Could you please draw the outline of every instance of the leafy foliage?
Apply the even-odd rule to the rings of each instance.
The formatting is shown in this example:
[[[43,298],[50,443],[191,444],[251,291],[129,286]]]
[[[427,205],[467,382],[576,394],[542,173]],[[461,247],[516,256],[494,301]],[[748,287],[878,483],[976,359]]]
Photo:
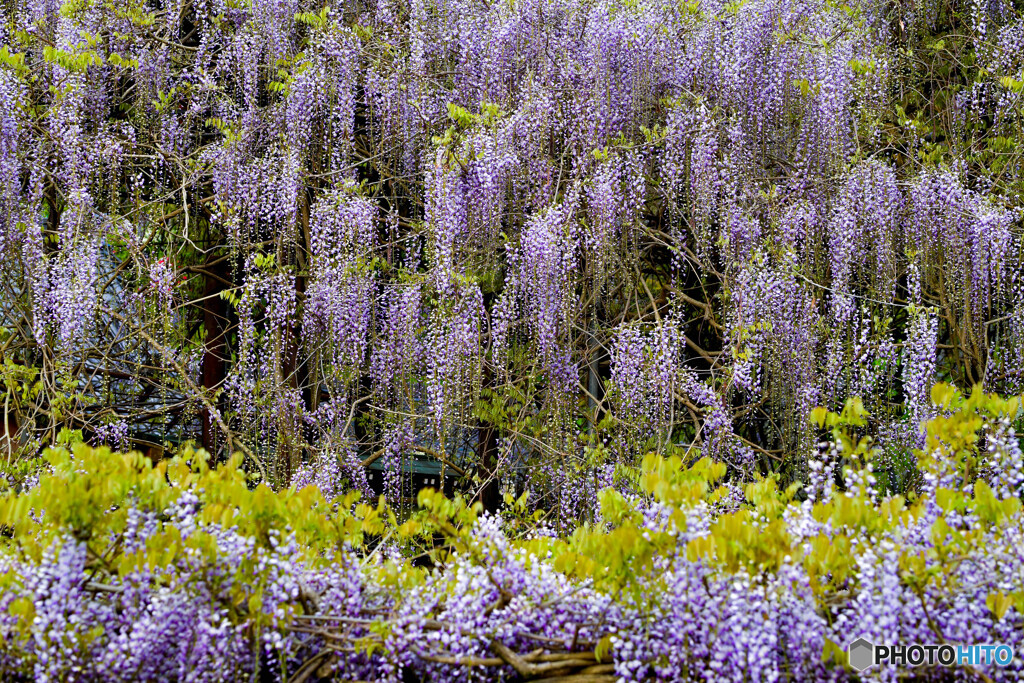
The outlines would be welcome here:
[[[0,671],[6,678],[70,680],[414,679],[837,680],[848,678],[841,650],[853,633],[878,641],[1020,642],[1021,413],[1012,397],[1024,391],[1024,147],[1024,19],[1019,1],[740,0],[407,0],[24,0],[0,8],[0,465],[2,469]],[[1012,679],[1021,673],[1013,667],[961,672]]]
[[[236,458],[213,469],[202,450],[154,464],[138,453],[120,454],[84,446],[49,451],[35,486],[0,497],[2,596],[0,667],[6,679],[147,680],[243,680],[260,668],[285,681],[311,677],[498,679],[516,673],[529,679],[555,673],[646,679],[751,680],[785,669],[797,677],[847,679],[841,648],[854,634],[885,641],[1007,642],[1019,650],[1024,613],[1020,486],[1009,496],[990,462],[1024,463],[1017,440],[1000,440],[996,434],[1020,403],[975,391],[967,398],[946,384],[931,392],[941,415],[928,422],[929,444],[916,455],[923,485],[906,496],[885,494],[875,487],[870,464],[881,451],[857,432],[866,422],[862,403],[851,400],[842,413],[815,412],[816,419],[831,429],[830,451],[845,464],[838,488],[816,492],[780,487],[775,474],[733,490],[725,464],[702,456],[686,465],[681,457],[644,456],[634,492],[602,489],[599,520],[562,539],[520,522],[526,500],[509,500],[507,521],[429,489],[419,492],[418,511],[401,521],[382,500],[375,506],[359,502],[356,492],[327,501],[316,487],[276,491],[249,483]],[[1016,659],[1009,668],[982,667],[988,676],[1009,680],[1021,673]],[[942,671],[917,670],[917,679],[942,678]]]

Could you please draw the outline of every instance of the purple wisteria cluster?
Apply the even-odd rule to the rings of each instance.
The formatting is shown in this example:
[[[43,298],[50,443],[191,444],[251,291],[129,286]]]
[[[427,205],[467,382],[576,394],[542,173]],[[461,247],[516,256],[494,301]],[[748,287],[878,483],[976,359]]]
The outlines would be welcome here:
[[[0,678],[16,680],[530,680],[855,680],[839,655],[852,636],[880,642],[1004,642],[1021,649],[1023,459],[1017,409],[964,418],[947,385],[1010,396],[1024,392],[1024,13],[1012,0],[684,0],[183,0],[179,2],[24,0],[0,8],[0,498]],[[39,469],[45,449],[82,443],[146,452],[146,461],[109,454]],[[1013,680],[1022,676],[1020,661],[953,674]],[[210,471],[171,457],[201,446],[228,469]],[[416,495],[423,484],[462,494],[487,512],[431,494]],[[916,677],[941,681],[948,671],[920,668]]]
[[[258,674],[272,680],[507,680],[510,676],[589,675],[600,681],[770,681],[786,674],[800,680],[898,680],[898,668],[876,668],[856,679],[841,651],[859,636],[877,643],[1003,643],[1019,653],[1007,666],[975,662],[958,672],[1009,681],[1021,676],[1021,582],[1024,575],[1019,497],[1024,480],[1020,447],[1004,420],[990,419],[985,475],[1003,484],[985,494],[975,483],[976,499],[963,505],[950,502],[964,482],[962,465],[938,442],[928,452],[926,493],[908,509],[902,497],[878,497],[867,471],[846,470],[846,491],[825,488],[806,501],[785,503],[762,484],[741,491],[712,489],[715,475],[645,460],[646,492],[603,490],[600,526],[562,542],[542,530],[514,538],[500,516],[478,513],[431,492],[420,497],[421,509],[399,528],[384,529],[370,506],[352,506],[353,496],[324,500],[325,484],[275,493],[263,486],[251,492],[231,471],[192,470],[177,459],[155,479],[131,457],[80,448],[41,473],[40,487],[0,498],[2,520],[17,531],[0,545],[0,672],[5,680],[78,681],[239,680]],[[403,558],[402,546],[432,532],[446,538],[443,565],[419,569]],[[83,517],[72,505],[102,478],[110,484],[103,502],[121,501],[109,510]],[[60,481],[70,504],[40,516],[18,508],[43,502]],[[76,469],[94,463],[97,456],[130,466],[91,474]],[[947,680],[949,669],[922,667],[911,670],[915,680]],[[728,537],[732,552],[716,545]]]
[[[1021,281],[1020,168],[1013,141],[1019,127],[1021,13],[1007,2],[922,2],[910,9],[861,0],[840,6],[800,0],[673,3],[649,0],[621,7],[575,0],[524,0],[513,3],[274,0],[192,2],[178,12],[35,0],[4,10],[0,75],[0,241],[13,285],[4,297],[4,329],[15,331],[17,363],[48,371],[47,391],[73,393],[97,355],[122,379],[156,368],[121,335],[150,336],[180,397],[137,412],[185,433],[215,407],[222,437],[203,431],[204,446],[242,445],[282,482],[322,444],[303,426],[326,400],[355,411],[335,440],[378,452],[388,426],[412,419],[420,442],[451,443],[451,428],[496,430],[542,460],[546,448],[572,458],[608,413],[632,436],[612,442],[637,452],[636,434],[689,443],[730,431],[727,442],[756,444],[763,459],[805,458],[814,449],[806,418],[816,404],[837,408],[851,395],[868,394],[876,433],[917,433],[929,384],[941,378],[1008,392],[1022,388],[1024,285]],[[907,56],[915,49],[943,53],[943,33],[974,54],[973,86],[943,94],[934,104],[944,115],[923,118],[905,93],[937,86],[902,86],[918,72]],[[509,397],[543,428],[479,422],[476,402],[484,388]],[[126,417],[125,405],[92,396],[75,404],[72,430]],[[632,336],[670,321],[680,350],[649,359]],[[45,418],[51,396],[18,424],[51,441],[60,431]],[[696,371],[717,398],[701,402],[676,388]],[[177,347],[203,356],[197,377],[177,377]],[[960,4],[970,36],[946,25]],[[995,155],[987,165],[974,159],[983,147]],[[90,407],[105,401],[116,416]]]

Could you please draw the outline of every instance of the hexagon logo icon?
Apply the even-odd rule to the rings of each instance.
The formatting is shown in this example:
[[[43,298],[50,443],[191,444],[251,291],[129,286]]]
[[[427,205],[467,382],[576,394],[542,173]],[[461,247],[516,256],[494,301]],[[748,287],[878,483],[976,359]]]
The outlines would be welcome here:
[[[872,643],[861,637],[849,644],[848,649],[848,660],[851,667],[859,673],[874,664],[874,647]]]

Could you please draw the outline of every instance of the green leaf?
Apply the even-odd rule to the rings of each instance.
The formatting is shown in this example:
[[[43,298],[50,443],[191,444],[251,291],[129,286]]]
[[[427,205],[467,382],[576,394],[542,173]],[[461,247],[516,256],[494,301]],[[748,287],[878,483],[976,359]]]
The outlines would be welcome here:
[[[986,598],[986,605],[998,621],[1003,619],[1012,603],[1011,599],[1001,591],[997,591],[989,594]]]
[[[598,662],[610,661],[610,654],[612,647],[612,640],[611,635],[604,635],[598,642],[594,650],[595,658]]]

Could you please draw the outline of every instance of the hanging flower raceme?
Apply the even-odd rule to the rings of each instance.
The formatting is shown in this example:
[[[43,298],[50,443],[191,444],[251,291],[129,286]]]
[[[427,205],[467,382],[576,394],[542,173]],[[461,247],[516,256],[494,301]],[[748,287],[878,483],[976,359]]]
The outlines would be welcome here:
[[[166,258],[156,259],[150,266],[149,271],[149,276],[152,288],[156,295],[158,306],[162,312],[169,313],[173,294],[175,275],[174,268],[168,262]]]
[[[331,380],[346,388],[358,380],[365,363],[369,347],[377,285],[370,263],[376,254],[378,209],[370,200],[350,194],[352,189],[343,187],[323,199],[313,208],[311,218],[311,268],[313,275],[306,291],[302,322],[303,338],[308,349],[328,360],[332,373]]]
[[[806,432],[806,417],[820,399],[819,375],[815,360],[820,339],[816,332],[820,318],[811,294],[792,273],[796,266],[790,259],[774,267],[763,261],[752,263],[737,273],[731,294],[730,313],[727,319],[731,352],[734,358],[732,367],[734,384],[755,397],[763,397],[790,404],[798,414],[792,427],[798,435]]]
[[[873,298],[886,302],[891,301],[894,295],[897,278],[897,255],[902,246],[898,229],[903,210],[904,198],[897,186],[894,172],[885,164],[873,161],[860,163],[851,173],[833,211],[828,229],[834,312],[837,320],[850,320],[853,315],[852,293],[856,290],[869,292]]]
[[[911,318],[906,347],[903,356],[903,369],[902,376],[905,398],[911,426],[919,441],[923,436],[919,428],[922,422],[931,417],[930,390],[935,378],[939,321],[933,310],[915,305],[908,311]]]
[[[387,286],[381,297],[382,318],[373,352],[372,369],[375,383],[392,401],[396,401],[401,389],[403,380],[408,382],[413,374],[420,369],[423,357],[423,342],[420,338],[420,328],[422,324],[422,295],[420,286],[416,284]]]
[[[427,194],[426,220],[431,227],[431,250],[433,254],[433,271],[434,285],[444,297],[453,295],[457,287],[457,280],[463,270],[458,266],[464,262],[461,254],[470,233],[467,213],[466,182],[458,164],[445,164],[442,159],[447,155],[447,151],[439,151],[437,159],[426,180]]]
[[[598,277],[602,275],[612,256],[622,244],[621,239],[629,234],[639,215],[645,191],[645,182],[637,155],[628,153],[614,156],[603,163],[595,175],[593,185],[586,193],[588,213],[588,221],[581,245],[589,270]]]
[[[481,336],[486,313],[483,304],[481,291],[477,285],[459,283],[451,298],[441,300],[431,314],[426,348],[427,360],[426,391],[435,431],[440,438],[454,422],[464,422],[479,394],[482,369]]]
[[[953,172],[933,172],[922,175],[910,189],[909,207],[911,214],[907,231],[908,248],[913,250],[924,266],[921,273],[922,278],[931,277],[941,271],[948,282],[950,304],[959,319],[979,336],[988,311],[1005,297],[1012,254],[1019,248],[1020,238],[1015,237],[1011,228],[1016,219],[1013,212],[995,205],[984,197],[965,188]]]
[[[616,389],[620,418],[624,423],[639,429],[642,435],[669,427],[678,379],[679,363],[683,340],[676,321],[666,320],[647,332],[634,325],[620,327],[614,335],[611,350],[611,380]]]
[[[93,321],[97,297],[96,281],[99,246],[97,239],[84,238],[73,244],[66,245],[55,258],[48,260],[39,266],[50,269],[46,281],[50,286],[37,313],[45,324],[51,325],[61,345],[70,347],[83,343]]]
[[[561,204],[551,207],[543,214],[529,221],[524,231],[519,248],[511,250],[508,256],[511,280],[509,289],[520,296],[522,309],[526,314],[526,325],[537,348],[539,364],[557,393],[573,391],[577,382],[575,366],[566,346],[578,272],[579,244],[579,226],[575,219],[576,197],[574,193]],[[503,305],[513,305],[510,300]]]

